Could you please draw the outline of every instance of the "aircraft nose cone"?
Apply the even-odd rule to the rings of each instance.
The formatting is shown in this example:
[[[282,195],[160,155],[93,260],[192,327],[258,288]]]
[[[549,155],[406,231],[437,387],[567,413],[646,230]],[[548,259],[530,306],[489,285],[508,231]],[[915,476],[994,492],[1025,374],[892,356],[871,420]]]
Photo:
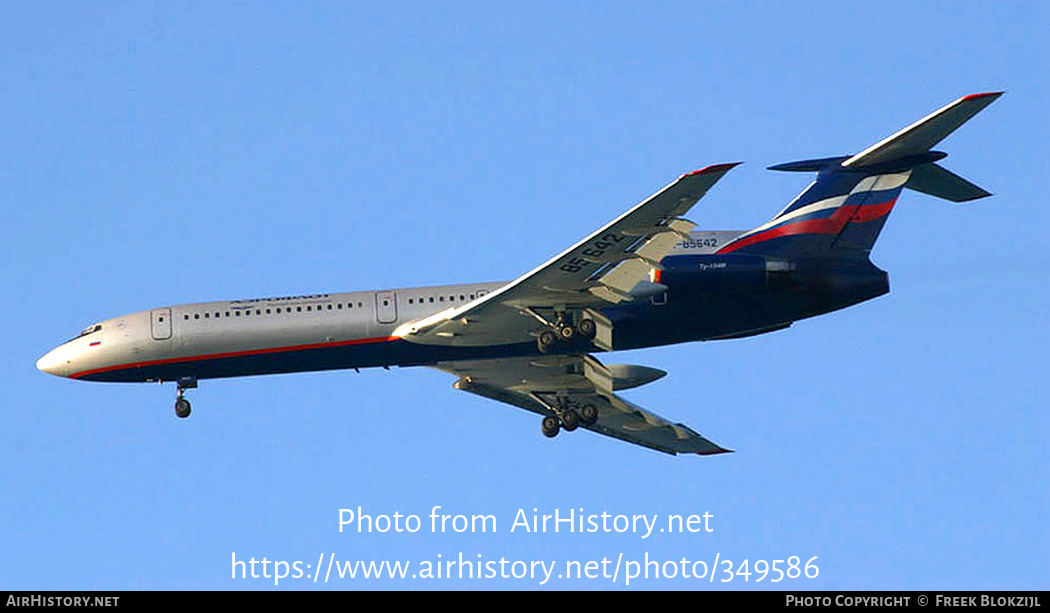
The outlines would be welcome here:
[[[57,349],[49,352],[39,359],[36,364],[37,369],[43,372],[61,377],[60,369],[62,365],[62,362]]]

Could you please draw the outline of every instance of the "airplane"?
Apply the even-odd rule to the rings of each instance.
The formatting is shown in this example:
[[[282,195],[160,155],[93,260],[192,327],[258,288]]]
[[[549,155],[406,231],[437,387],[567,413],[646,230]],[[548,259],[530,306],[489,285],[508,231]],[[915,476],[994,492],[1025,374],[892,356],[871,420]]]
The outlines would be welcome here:
[[[581,428],[666,453],[710,455],[729,452],[684,424],[672,422],[627,400],[616,392],[652,383],[667,373],[644,365],[604,364],[593,354],[687,342],[744,338],[785,329],[797,321],[864,302],[889,292],[888,274],[873,264],[869,253],[904,187],[957,203],[992,195],[937,163],[947,155],[931,149],[1004,92],[966,95],[856,154],[797,161],[768,167],[778,171],[816,173],[816,179],[769,222],[747,231],[694,231],[695,224],[683,217],[736,163],[711,165],[684,175],[541,265],[512,281],[232,300],[158,307],[94,323],[38,360],[39,371],[87,382],[176,382],[175,415],[188,418],[192,408],[184,393],[206,379],[368,367],[429,366],[457,377],[452,387],[537,413],[545,437]]]

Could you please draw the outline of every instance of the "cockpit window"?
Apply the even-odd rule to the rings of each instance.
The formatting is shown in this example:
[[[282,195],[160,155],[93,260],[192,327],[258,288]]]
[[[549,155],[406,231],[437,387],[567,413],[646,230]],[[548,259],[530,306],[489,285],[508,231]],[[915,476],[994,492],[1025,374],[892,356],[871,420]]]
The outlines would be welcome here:
[[[92,334],[101,330],[103,325],[99,324],[95,324],[86,328],[78,335],[70,340],[75,340],[88,335]]]

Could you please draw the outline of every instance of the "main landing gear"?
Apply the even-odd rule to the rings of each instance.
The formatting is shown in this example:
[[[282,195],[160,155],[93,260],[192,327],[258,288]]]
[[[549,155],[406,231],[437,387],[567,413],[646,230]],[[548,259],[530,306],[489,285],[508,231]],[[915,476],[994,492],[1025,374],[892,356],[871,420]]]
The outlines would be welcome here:
[[[188,418],[191,413],[191,404],[184,396],[185,389],[192,389],[197,387],[197,382],[196,378],[190,377],[182,377],[177,382],[177,397],[174,405],[176,416],[183,419]]]
[[[570,432],[582,425],[588,426],[596,423],[598,416],[598,408],[592,404],[587,404],[578,409],[572,408],[556,411],[557,416],[551,415],[544,417],[541,423],[542,432],[547,438],[554,438],[562,428]]]
[[[568,343],[577,338],[591,340],[595,338],[597,329],[595,322],[591,319],[581,319],[575,326],[565,321],[563,317],[559,317],[558,321],[550,328],[540,333],[537,340],[539,351],[544,354],[552,351],[558,343]]]

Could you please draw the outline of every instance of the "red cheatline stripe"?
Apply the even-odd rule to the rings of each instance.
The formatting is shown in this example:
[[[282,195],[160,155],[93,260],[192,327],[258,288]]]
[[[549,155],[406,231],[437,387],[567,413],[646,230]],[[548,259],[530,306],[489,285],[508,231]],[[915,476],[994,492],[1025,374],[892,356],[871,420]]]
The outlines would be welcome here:
[[[780,237],[801,234],[836,234],[842,230],[847,222],[851,223],[872,221],[888,214],[896,202],[896,197],[888,202],[877,204],[853,206],[843,206],[836,210],[832,216],[824,219],[814,219],[785,224],[731,243],[716,252],[719,254],[730,253],[738,249],[757,243]]]
[[[389,336],[324,343],[318,343],[230,352],[181,357],[158,360],[121,364],[79,372],[69,376],[75,379],[94,374],[124,369],[184,362],[189,362],[274,353],[288,352],[375,343],[387,342],[400,339],[397,337]]]

